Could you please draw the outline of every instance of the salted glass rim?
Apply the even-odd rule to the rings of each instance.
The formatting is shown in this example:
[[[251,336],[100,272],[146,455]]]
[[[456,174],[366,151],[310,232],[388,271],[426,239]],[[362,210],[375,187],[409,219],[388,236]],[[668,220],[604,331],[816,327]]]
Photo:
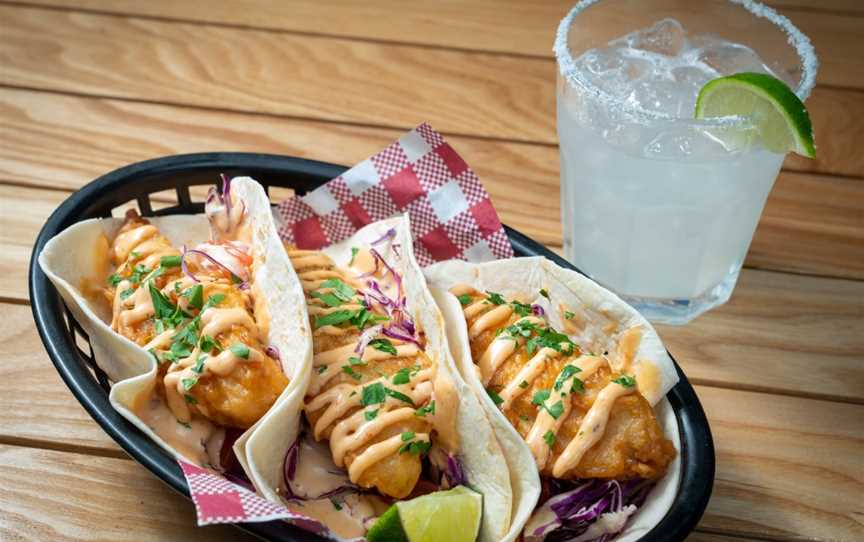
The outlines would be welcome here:
[[[748,117],[735,116],[700,119],[680,117],[656,111],[652,111],[631,103],[627,103],[598,87],[586,79],[576,65],[568,45],[568,37],[571,26],[575,17],[587,8],[603,0],[580,0],[559,23],[553,48],[561,76],[568,82],[584,89],[610,108],[639,117],[646,121],[687,121],[693,124],[729,127],[748,125]],[[778,27],[786,34],[788,43],[794,47],[802,67],[802,76],[794,92],[803,103],[814,87],[818,66],[818,62],[814,48],[808,37],[802,32],[786,17],[780,14],[774,9],[754,0],[725,0],[730,3],[739,5],[758,18],[764,18]]]

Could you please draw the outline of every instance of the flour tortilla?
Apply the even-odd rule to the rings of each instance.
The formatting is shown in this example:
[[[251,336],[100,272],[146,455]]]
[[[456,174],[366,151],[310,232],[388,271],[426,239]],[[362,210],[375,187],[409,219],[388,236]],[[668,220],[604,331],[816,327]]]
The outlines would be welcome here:
[[[103,285],[106,278],[107,267],[105,238],[112,239],[125,221],[119,218],[85,220],[71,226],[49,241],[39,256],[39,265],[55,286],[74,317],[88,335],[95,360],[113,383],[109,397],[113,408],[175,457],[199,464],[206,455],[203,445],[192,457],[181,454],[148,426],[132,411],[137,400],[157,384],[157,364],[150,354],[132,341],[116,333],[110,328],[111,310],[109,306],[85,295],[80,289],[82,281]],[[255,289],[266,299],[270,322],[267,343],[280,351],[282,369],[291,381],[276,402],[281,402],[296,389],[305,385],[304,375],[311,369],[311,348],[306,351],[301,347],[308,341],[309,330],[296,308],[303,298],[302,288],[281,245],[271,213],[269,201],[262,187],[249,177],[232,179],[231,192],[245,203],[253,234],[252,246],[255,265],[252,280]],[[192,247],[210,239],[207,217],[201,214],[147,218],[177,247],[184,245]],[[255,429],[254,425],[242,435],[234,447],[241,464],[245,464],[245,443]]]
[[[671,440],[678,453],[646,501],[628,523],[627,528],[616,536],[616,542],[628,542],[636,540],[660,521],[668,510],[677,492],[680,479],[680,438],[677,421],[665,395],[679,380],[673,363],[655,330],[647,320],[617,296],[577,272],[561,268],[543,257],[528,257],[477,264],[454,260],[435,264],[423,270],[445,319],[452,352],[461,374],[471,386],[493,424],[509,465],[514,492],[513,526],[518,534],[533,513],[540,493],[539,477],[533,456],[526,443],[486,393],[471,357],[469,338],[461,304],[449,291],[454,285],[467,284],[480,291],[492,291],[524,302],[538,304],[543,307],[552,326],[558,330],[564,329],[558,303],[562,303],[575,315],[572,320],[582,323],[581,329],[569,337],[584,351],[609,352],[614,364],[621,360],[614,359],[618,341],[623,332],[634,326],[642,328],[642,338],[633,362],[634,372],[650,371],[657,376],[657,386],[638,390],[655,408],[656,415],[666,437]],[[552,301],[538,293],[544,288]]]
[[[443,318],[428,289],[421,270],[414,257],[408,216],[400,216],[368,225],[347,240],[322,250],[338,264],[344,267],[351,260],[351,247],[367,247],[391,229],[395,229],[396,235],[393,242],[400,245],[401,259],[389,262],[403,278],[408,312],[426,333],[427,355],[437,362],[439,369],[450,376],[460,399],[460,404],[457,416],[457,429],[460,439],[460,449],[457,455],[471,487],[483,494],[483,516],[479,540],[486,542],[502,540],[509,532],[513,496],[507,462],[493,430],[477,398],[468,385],[461,377],[449,349]],[[261,420],[259,430],[250,438],[247,446],[250,477],[258,490],[269,499],[279,501],[278,489],[282,483],[283,458],[297,437],[301,421],[300,406],[304,393],[299,393],[295,396],[274,408]]]

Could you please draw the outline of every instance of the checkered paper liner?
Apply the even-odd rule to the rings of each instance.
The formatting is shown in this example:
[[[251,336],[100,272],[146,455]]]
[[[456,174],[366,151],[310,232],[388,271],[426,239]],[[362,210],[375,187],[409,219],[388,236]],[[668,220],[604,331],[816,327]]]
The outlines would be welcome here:
[[[185,477],[196,511],[198,526],[226,523],[255,522],[283,520],[309,532],[335,539],[325,525],[315,520],[291,510],[280,504],[269,501],[240,484],[232,482],[215,472],[178,459],[179,464]]]
[[[276,214],[280,222],[279,233],[283,240],[304,249],[319,249],[347,238],[366,224],[404,213],[409,215],[416,258],[421,266],[448,259],[461,259],[476,262],[513,257],[512,247],[488,195],[475,173],[445,140],[426,122],[405,134],[383,150],[308,194],[288,199],[277,206]]]
[[[276,209],[282,239],[305,249],[318,249],[343,240],[367,224],[403,213],[409,213],[417,261],[422,265],[455,258],[478,262],[513,256],[512,247],[487,193],[470,167],[436,131],[425,122],[404,135],[385,149],[308,194],[283,201]],[[199,467],[180,459],[179,463],[185,477],[196,509],[198,525],[283,520],[316,534],[333,537],[325,525],[269,500],[213,471]]]

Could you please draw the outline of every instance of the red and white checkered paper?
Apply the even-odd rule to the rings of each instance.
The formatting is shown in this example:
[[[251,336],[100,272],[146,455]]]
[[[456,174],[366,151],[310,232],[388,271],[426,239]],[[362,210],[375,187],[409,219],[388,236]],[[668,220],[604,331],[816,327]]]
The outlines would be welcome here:
[[[403,213],[409,214],[417,261],[424,266],[437,261],[457,259],[479,262],[514,256],[512,247],[488,195],[475,173],[447,142],[426,122],[407,133],[380,152],[308,194],[283,201],[276,209],[281,222],[279,233],[283,240],[304,249],[319,249],[347,238],[367,224]]]
[[[186,479],[196,511],[198,525],[203,526],[213,524],[283,520],[307,531],[325,536],[330,534],[326,526],[315,520],[295,512],[280,504],[270,502],[244,486],[230,481],[220,474],[179,459],[178,462]]]
[[[513,256],[512,248],[488,195],[476,175],[440,134],[424,123],[404,135],[385,149],[310,193],[283,201],[276,209],[281,222],[279,236],[303,249],[318,249],[343,240],[367,224],[403,213],[409,213],[417,260],[422,265],[455,258],[478,262]],[[285,520],[310,532],[326,535],[329,531],[320,523],[261,497],[246,487],[232,482],[215,472],[178,460],[187,482],[196,509],[199,526],[210,524]]]

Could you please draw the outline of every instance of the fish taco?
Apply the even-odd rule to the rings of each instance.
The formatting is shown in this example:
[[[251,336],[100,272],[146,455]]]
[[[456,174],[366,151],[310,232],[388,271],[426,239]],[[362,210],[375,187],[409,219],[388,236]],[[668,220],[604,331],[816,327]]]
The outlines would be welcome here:
[[[95,359],[113,383],[109,398],[116,409],[174,455],[224,472],[237,468],[230,446],[253,426],[282,397],[302,383],[302,371],[309,362],[297,348],[300,329],[284,310],[303,296],[278,237],[263,187],[250,178],[224,179],[222,193],[212,187],[203,214],[144,218],[132,209],[122,218],[92,219],[75,224],[47,243],[38,261],[89,336]],[[247,436],[240,438],[238,461],[244,462],[241,448]]]
[[[314,360],[302,399],[280,404],[261,421],[260,429],[249,442],[249,470],[258,491],[318,521],[324,534],[344,538],[367,537],[380,540],[381,519],[394,504],[462,485],[482,495],[479,540],[513,540],[519,533],[512,525],[513,491],[507,462],[493,430],[473,391],[461,377],[450,354],[443,320],[414,257],[407,216],[369,224],[347,240],[319,251],[285,247],[304,291]]]
[[[475,264],[457,261],[442,262],[426,269],[426,275],[447,322],[450,344],[462,375],[472,385],[494,425],[500,441],[514,452],[506,455],[512,471],[537,471],[540,480],[533,490],[534,499],[521,499],[526,508],[513,512],[526,518],[524,535],[527,540],[626,540],[638,538],[663,517],[677,489],[679,439],[674,416],[664,396],[678,380],[674,366],[652,326],[625,302],[578,273],[563,269],[544,258],[534,257]]]

